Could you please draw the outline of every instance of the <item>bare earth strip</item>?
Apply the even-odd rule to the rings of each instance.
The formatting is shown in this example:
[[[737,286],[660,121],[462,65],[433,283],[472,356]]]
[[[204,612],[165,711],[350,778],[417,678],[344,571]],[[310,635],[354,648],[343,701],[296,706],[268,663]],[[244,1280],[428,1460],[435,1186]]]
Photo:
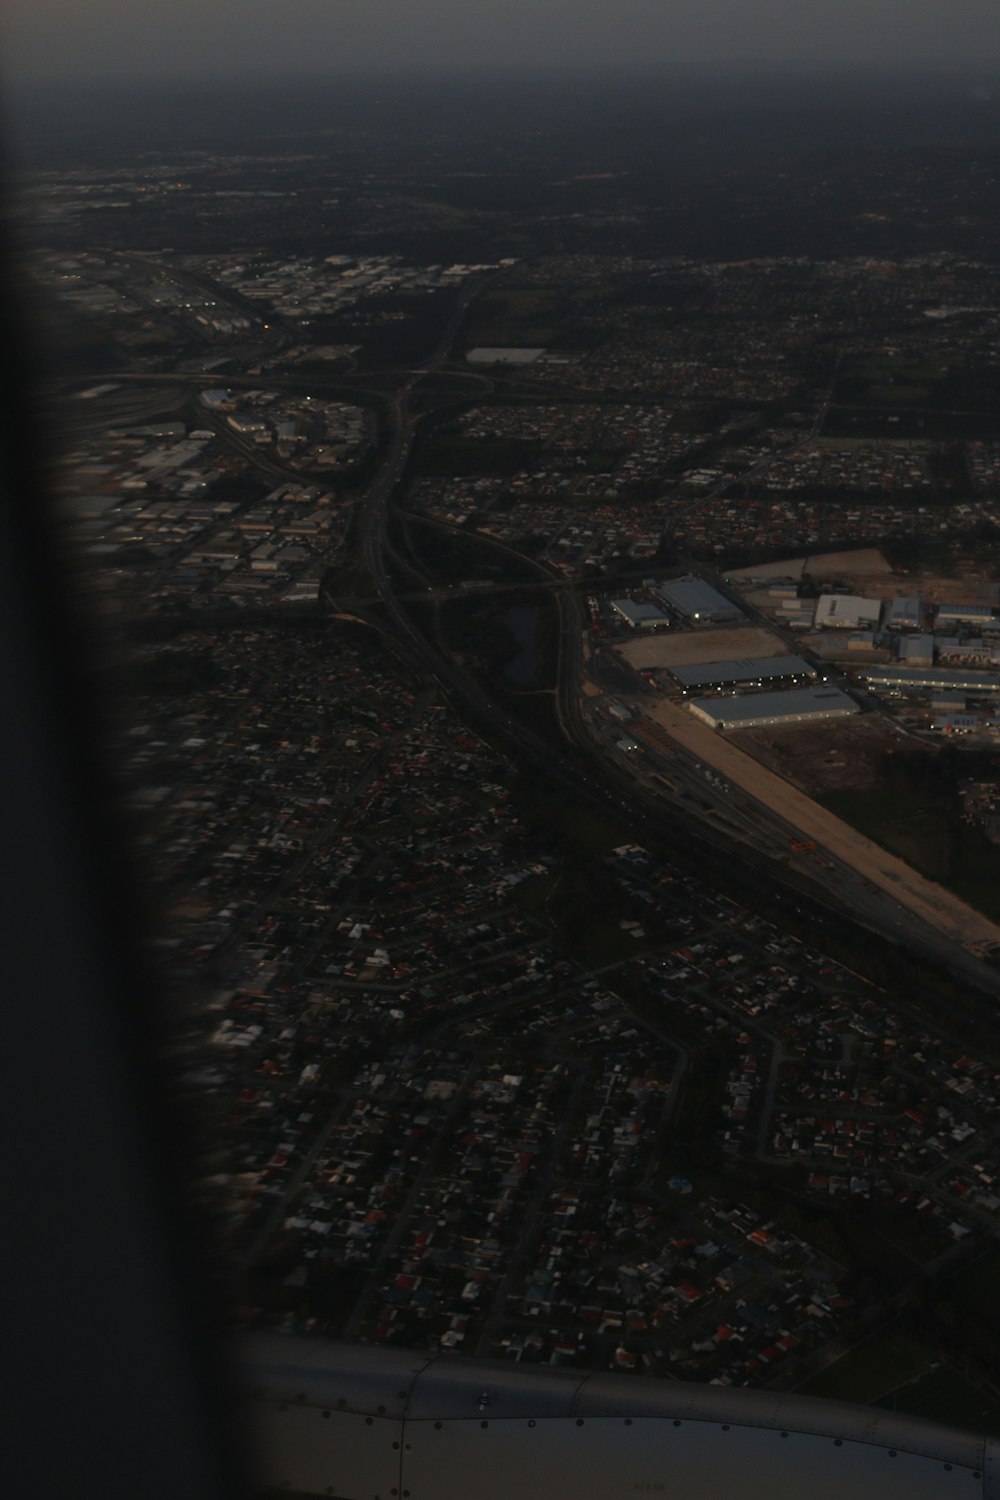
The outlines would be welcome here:
[[[805,559],[805,571],[817,579],[825,578],[845,571],[854,575],[877,574],[891,574],[892,571],[886,559],[878,549],[864,549],[856,551],[811,555]]]
[[[821,578],[844,571],[856,574],[885,574],[891,576],[892,570],[882,553],[877,549],[860,549],[853,551],[813,555],[735,570],[726,573],[731,580],[798,578],[806,571],[815,578]]]
[[[728,629],[674,632],[636,638],[618,648],[630,665],[638,669],[744,659],[761,656],[773,656],[787,653],[787,648],[779,637],[760,627],[747,626]]]
[[[671,703],[644,704],[648,716],[664,728],[680,746],[697,756],[847,864],[936,929],[970,949],[1000,943],[1000,927],[817,804],[805,794],[742,752],[735,744]]]

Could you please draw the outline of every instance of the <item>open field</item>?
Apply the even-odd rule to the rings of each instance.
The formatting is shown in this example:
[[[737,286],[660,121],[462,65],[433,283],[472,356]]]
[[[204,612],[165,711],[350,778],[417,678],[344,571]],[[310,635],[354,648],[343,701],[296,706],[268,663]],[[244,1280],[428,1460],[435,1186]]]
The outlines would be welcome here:
[[[648,717],[661,725],[676,743],[712,767],[859,874],[939,932],[972,950],[1000,944],[1000,927],[948,891],[928,879],[808,797],[803,792],[750,757],[730,739],[709,728],[675,705],[662,700],[642,705]],[[791,727],[784,732],[793,737],[799,729]]]
[[[862,591],[870,596],[888,598],[911,595],[918,595],[929,603],[955,602],[988,604],[995,607],[998,602],[998,584],[991,579],[966,573],[958,577],[943,576],[937,573],[865,577],[844,573],[838,575],[837,580],[855,592]]]
[[[811,796],[844,789],[865,790],[877,787],[882,781],[882,759],[887,753],[913,749],[913,741],[880,716],[870,714],[851,719],[796,727],[794,732],[764,728],[744,731],[739,735],[739,748]]]
[[[833,813],[861,831],[929,877],[950,885],[951,846],[949,807],[939,799],[930,802],[922,795],[897,787],[880,786],[864,790],[849,788],[824,794],[820,800]]]
[[[870,1403],[895,1390],[905,1382],[926,1374],[932,1357],[927,1349],[916,1341],[903,1335],[894,1335],[869,1342],[850,1352],[799,1387],[800,1393],[845,1401]]]
[[[566,298],[559,289],[539,287],[494,289],[478,299],[465,331],[465,341],[469,346],[480,347],[517,346],[523,348],[545,347],[551,344],[567,307]]]
[[[799,578],[805,571],[815,579],[821,580],[844,571],[857,575],[880,574],[891,574],[891,567],[882,553],[875,547],[853,551],[811,555],[727,572],[726,577],[736,582],[760,578]]]
[[[948,1295],[961,1306],[963,1313],[986,1329],[995,1341],[1000,1341],[1000,1252],[992,1251],[965,1268],[951,1280],[947,1287]]]
[[[904,571],[894,568],[879,549],[871,548],[801,557],[727,572],[726,577],[734,583],[756,580],[799,578],[806,574],[816,585],[838,584],[863,595],[890,598],[918,594],[929,602],[977,602],[996,606],[1000,597],[1000,585],[986,571],[989,559],[965,557],[955,571],[943,568],[939,560]],[[767,594],[756,590],[748,596],[752,601],[767,604]]]
[[[961,1429],[1000,1436],[1000,1401],[985,1392],[953,1366],[943,1364],[909,1383],[877,1403],[881,1407],[921,1417],[926,1420]]]
[[[818,581],[838,576],[842,573],[854,576],[865,576],[891,573],[891,568],[883,554],[876,548],[811,555],[806,558],[804,571]]]
[[[751,580],[780,580],[801,578],[806,559],[801,557],[768,563],[764,563],[744,568],[740,568],[724,571],[724,581],[736,584],[742,584]]]
[[[716,630],[680,631],[636,638],[617,648],[631,666],[641,669],[744,659],[757,656],[773,656],[787,653],[787,648],[779,638],[764,628],[750,626]]]

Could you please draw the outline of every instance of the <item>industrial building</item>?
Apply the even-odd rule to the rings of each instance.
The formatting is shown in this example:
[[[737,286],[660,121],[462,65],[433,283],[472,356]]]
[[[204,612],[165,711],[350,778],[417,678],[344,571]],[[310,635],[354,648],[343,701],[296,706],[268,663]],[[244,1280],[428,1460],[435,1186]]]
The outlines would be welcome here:
[[[854,631],[879,628],[882,609],[882,600],[850,595],[823,594],[817,602],[814,617],[814,624],[817,629],[846,629]]]
[[[889,629],[919,629],[921,621],[921,602],[919,597],[901,597],[890,600],[886,624]]]
[[[744,618],[743,611],[702,579],[691,577],[659,584],[657,595],[670,609],[690,622],[699,624],[732,622]]]
[[[864,668],[861,674],[866,682],[873,686],[904,691],[927,693],[941,689],[974,694],[982,694],[1000,692],[1000,676],[945,668],[914,668],[883,666]]]
[[[672,667],[671,673],[684,689],[742,685],[747,686],[762,686],[766,683],[791,679],[815,678],[816,670],[798,655],[787,655],[722,661]]]
[[[859,706],[851,697],[839,689],[819,685],[777,692],[719,698],[693,699],[687,705],[694,715],[714,727],[721,729],[742,729],[760,727],[777,727],[844,717],[859,713]]]
[[[984,663],[994,663],[1000,661],[1000,650],[990,641],[979,638],[969,638],[964,640],[953,636],[939,636],[936,641],[937,655],[941,661],[949,660],[955,664]]]
[[[814,601],[807,599],[798,599],[794,601],[782,601],[778,618],[779,623],[789,629],[807,631],[812,629],[814,614]]]
[[[955,624],[964,623],[982,625],[991,622],[994,618],[995,611],[991,606],[983,604],[965,604],[943,603],[937,607],[935,619],[935,629],[946,629]]]
[[[921,633],[903,638],[899,642],[899,661],[910,667],[926,667],[934,665],[935,645],[933,635]]]
[[[979,720],[973,715],[955,713],[942,717],[936,717],[932,720],[931,729],[949,735],[974,733],[979,727]]]
[[[966,705],[966,697],[965,693],[947,692],[948,693],[932,694],[930,700],[930,707],[933,713],[941,715],[964,712]]]
[[[226,420],[229,426],[240,435],[249,435],[266,434],[269,430],[267,424],[251,414],[244,412],[237,412],[228,416]]]
[[[611,608],[634,630],[649,630],[668,623],[662,611],[654,605],[629,599],[615,599],[611,601]]]

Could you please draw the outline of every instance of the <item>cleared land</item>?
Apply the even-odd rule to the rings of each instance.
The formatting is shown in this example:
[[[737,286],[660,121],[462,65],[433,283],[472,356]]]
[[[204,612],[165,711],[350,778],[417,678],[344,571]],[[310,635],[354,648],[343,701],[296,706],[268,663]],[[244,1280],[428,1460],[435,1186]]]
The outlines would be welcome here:
[[[966,559],[958,573],[935,571],[935,567],[916,568],[906,574],[894,569],[880,550],[871,548],[790,559],[727,572],[726,576],[736,583],[771,579],[800,578],[806,573],[815,584],[840,584],[854,592],[887,599],[917,594],[930,603],[962,601],[989,604],[995,607],[1000,599],[1000,587],[994,578],[982,573],[983,559]],[[747,598],[767,605],[769,601],[766,592],[754,589]]]
[[[879,549],[870,548],[826,554],[812,555],[734,570],[725,575],[733,580],[800,578],[804,572],[817,579],[824,579],[842,572],[863,575],[893,573],[889,563]]]
[[[914,1339],[901,1334],[867,1343],[849,1352],[839,1360],[805,1382],[799,1389],[801,1393],[839,1400],[867,1403],[873,1402],[897,1389],[906,1382],[926,1374],[932,1362],[931,1352]]]
[[[745,568],[726,570],[725,577],[735,583],[747,582],[753,580],[800,578],[804,569],[806,558],[800,557],[769,563],[764,563]]]
[[[673,632],[636,638],[617,648],[622,656],[635,668],[645,669],[787,654],[788,649],[780,638],[762,627],[737,627],[731,629]]]
[[[701,759],[853,869],[938,931],[972,950],[1000,944],[1000,927],[826,810],[794,786],[749,757],[728,738],[700,723],[683,710],[663,700],[643,706],[649,718],[661,725],[675,742]]]
[[[980,577],[942,577],[934,574],[901,576],[889,574],[869,574],[844,568],[826,580],[844,585],[852,592],[885,599],[903,596],[918,595],[928,603],[955,602],[987,604],[996,607],[998,600],[998,586],[995,581]]]
[[[1000,1403],[952,1365],[943,1364],[876,1403],[885,1408],[921,1417],[926,1420],[979,1433],[984,1431],[995,1437],[1000,1435]]]
[[[742,731],[738,743],[739,748],[811,796],[847,789],[858,790],[874,789],[882,784],[884,757],[891,752],[912,750],[914,741],[877,715],[863,715],[851,720],[796,726],[795,731],[762,729]]]
[[[862,576],[882,574],[891,574],[891,567],[880,550],[873,548],[834,553],[811,555],[805,559],[804,571],[816,579],[826,579],[842,573]]]

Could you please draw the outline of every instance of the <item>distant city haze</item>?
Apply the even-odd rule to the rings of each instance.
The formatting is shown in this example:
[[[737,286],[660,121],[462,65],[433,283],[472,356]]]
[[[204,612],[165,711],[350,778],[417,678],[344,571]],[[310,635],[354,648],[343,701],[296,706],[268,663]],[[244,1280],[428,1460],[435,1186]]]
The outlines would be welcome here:
[[[272,0],[39,0],[7,0],[2,33],[4,78],[13,83],[52,79],[252,77],[350,71],[378,66],[395,69],[658,67],[813,66],[971,67],[982,70],[1000,58],[1000,17],[996,0],[493,0]]]

